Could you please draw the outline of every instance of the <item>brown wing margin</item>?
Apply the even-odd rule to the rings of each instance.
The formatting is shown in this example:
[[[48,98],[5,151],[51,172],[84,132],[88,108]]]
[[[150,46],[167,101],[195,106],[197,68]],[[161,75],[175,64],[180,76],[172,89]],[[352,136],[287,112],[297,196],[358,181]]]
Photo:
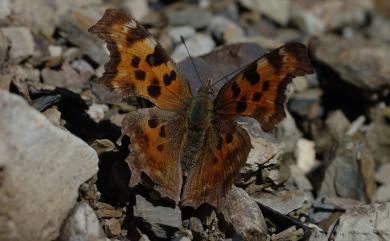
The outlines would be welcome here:
[[[263,130],[268,131],[272,130],[285,116],[284,106],[286,99],[285,90],[287,85],[291,82],[294,77],[312,73],[314,72],[307,54],[306,48],[303,44],[297,43],[289,43],[264,55],[260,59],[249,66],[230,81],[222,87],[214,101],[214,107],[217,116],[222,119],[234,119],[239,116],[247,116],[252,117],[259,121]]]

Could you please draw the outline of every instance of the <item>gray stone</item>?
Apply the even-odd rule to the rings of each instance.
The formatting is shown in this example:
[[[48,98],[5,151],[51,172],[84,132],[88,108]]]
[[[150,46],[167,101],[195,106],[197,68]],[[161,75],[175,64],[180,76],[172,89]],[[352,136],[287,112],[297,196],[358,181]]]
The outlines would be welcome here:
[[[260,192],[251,194],[251,197],[256,201],[282,214],[287,214],[295,210],[302,208],[306,203],[311,202],[305,192],[300,190],[296,191],[281,191],[272,193]]]
[[[318,34],[326,31],[344,27],[347,26],[363,24],[366,18],[367,12],[371,10],[373,6],[373,1],[369,0],[341,0],[315,1],[299,0],[292,3],[291,18],[292,22],[306,32],[312,34]]]
[[[2,177],[0,187],[0,219],[5,220],[8,226],[13,228],[2,234],[1,240],[40,240],[47,241],[55,239],[59,234],[60,228],[70,209],[75,205],[79,186],[97,172],[97,166],[98,160],[96,152],[80,139],[65,131],[54,126],[41,114],[32,108],[20,97],[0,90],[0,171]]]
[[[169,20],[169,23],[174,26],[187,25],[191,26],[195,28],[201,28],[206,27],[209,23],[211,19],[211,14],[205,10],[201,8],[196,6],[197,5],[182,4],[177,4],[171,6],[171,7],[167,9],[166,13]]]
[[[208,30],[211,34],[214,37],[219,41],[220,41],[226,44],[240,42],[244,41],[245,39],[244,31],[243,30],[240,26],[229,19],[225,17],[221,16],[216,16],[211,20],[209,25],[208,26]]]
[[[215,44],[211,37],[205,34],[196,34],[186,40],[186,44],[191,55],[192,56],[197,56],[208,53],[215,47]],[[188,57],[188,53],[184,45],[185,44],[181,44],[176,47],[172,54],[172,58],[175,62],[179,62],[183,60]]]
[[[380,204],[364,205],[353,208],[349,210],[343,215],[340,218],[336,224],[329,230],[328,234],[328,238],[332,237],[332,240],[337,241],[377,241],[390,240],[390,203],[382,203]]]
[[[11,14],[10,1],[8,0],[0,0],[0,20],[2,20],[6,18],[7,16]]]
[[[390,184],[387,184],[380,186],[375,194],[375,201],[378,202],[389,202],[390,200]]]
[[[347,39],[329,35],[331,36],[322,37],[319,42],[314,51],[315,58],[333,69],[340,74],[342,80],[360,89],[370,91],[380,91],[390,86],[390,46],[384,43],[371,40],[367,40],[360,38]]]
[[[288,23],[290,16],[290,12],[291,4],[289,0],[275,0],[271,1],[263,0],[240,0],[240,3],[247,8],[253,11],[253,10],[258,12],[268,17],[279,24],[284,25]]]
[[[390,163],[386,163],[386,164],[381,165],[375,175],[375,178],[377,182],[384,184],[390,184]]]
[[[373,19],[367,31],[368,35],[372,38],[375,39],[379,39],[385,41],[390,42],[390,19],[377,15],[372,15]]]
[[[160,206],[155,206],[151,203],[147,201],[143,196],[137,195],[136,198],[136,204],[134,207],[134,217],[140,218],[148,223],[152,227],[150,227],[155,236],[159,238],[169,238],[169,233],[167,229],[177,230],[181,229],[182,225],[181,216],[181,212],[178,207],[172,208]]]
[[[18,63],[21,61],[34,54],[35,45],[33,37],[29,29],[25,27],[6,27],[1,29],[1,30],[3,34],[9,41],[11,45],[10,54],[10,58],[12,62]]]
[[[180,26],[176,27],[173,27],[167,30],[169,35],[172,39],[174,43],[179,43],[181,42],[181,38],[182,36],[185,40],[186,39],[192,36],[196,33],[196,31],[193,27],[189,26]]]
[[[87,240],[102,241],[106,241],[106,237],[101,227],[98,219],[95,213],[91,207],[87,203],[83,202],[82,203],[78,203],[69,215],[69,216],[65,221],[62,228],[61,233],[59,240],[62,241],[83,241]]]
[[[267,228],[265,220],[261,211],[256,202],[252,200],[246,192],[242,189],[238,187],[234,186],[227,194],[225,199],[221,207],[221,211],[227,221],[231,223],[237,233],[245,238],[245,240],[252,241],[258,241],[267,240]]]
[[[388,123],[388,119],[390,118],[390,108],[382,103],[372,110],[371,120],[373,120],[368,126],[366,131],[366,135],[368,140],[369,146],[373,153],[375,159],[377,163],[390,163],[390,148],[388,148],[390,145],[390,127]]]
[[[329,113],[328,117],[325,122],[332,136],[337,140],[341,140],[349,128],[351,124],[342,111],[338,110],[335,111],[330,113]]]

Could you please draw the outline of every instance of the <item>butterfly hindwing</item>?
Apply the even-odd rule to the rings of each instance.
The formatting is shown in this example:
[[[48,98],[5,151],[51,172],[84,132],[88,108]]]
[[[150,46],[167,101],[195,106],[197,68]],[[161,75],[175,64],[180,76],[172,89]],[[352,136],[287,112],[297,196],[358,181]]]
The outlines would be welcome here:
[[[284,105],[286,100],[285,91],[286,86],[291,82],[292,78],[313,72],[307,53],[306,47],[302,44],[298,43],[289,43],[266,54],[257,61],[250,65],[222,87],[214,101],[214,109],[217,116],[222,119],[234,119],[238,116],[247,116],[252,117],[259,121],[264,131],[270,131],[280,121],[285,117]]]
[[[132,173],[131,175],[130,186],[134,186],[140,182],[141,174],[145,173],[153,182],[157,184],[155,188],[163,197],[167,197],[178,202],[180,199],[180,192],[182,184],[182,173],[179,158],[180,146],[185,130],[184,126],[177,124],[184,121],[177,113],[162,110],[155,107],[154,108],[144,109],[136,111],[130,112],[122,124],[122,131],[131,138],[131,152],[128,158],[128,163]]]
[[[187,177],[182,196],[182,204],[186,206],[198,207],[202,203],[206,202],[216,207],[218,207],[226,193],[230,188],[239,175],[239,170],[245,163],[251,147],[250,138],[246,131],[233,122],[225,121],[217,121],[206,131],[206,140],[202,149],[198,164],[192,169]]]
[[[177,70],[175,64],[169,57],[165,51],[157,41],[137,21],[122,10],[108,9],[97,23],[88,30],[95,34],[106,42],[110,55],[109,61],[105,66],[105,71],[102,78],[102,82],[116,91],[122,98],[134,95],[148,99],[161,109],[172,110],[183,109],[185,105],[184,101],[192,96],[188,82]]]

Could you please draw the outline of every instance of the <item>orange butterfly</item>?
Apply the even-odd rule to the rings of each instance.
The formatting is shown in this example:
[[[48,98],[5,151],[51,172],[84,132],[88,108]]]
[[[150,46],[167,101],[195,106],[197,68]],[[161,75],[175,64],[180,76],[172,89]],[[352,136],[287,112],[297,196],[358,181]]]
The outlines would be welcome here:
[[[138,96],[150,100],[156,107],[131,112],[123,122],[123,132],[131,137],[132,149],[128,159],[129,166],[132,172],[130,186],[138,185],[143,172],[156,184],[155,188],[163,197],[167,197],[186,206],[197,207],[205,202],[218,207],[239,174],[239,170],[245,163],[251,148],[250,139],[246,131],[235,123],[235,119],[240,116],[254,117],[260,124],[263,130],[269,131],[284,118],[285,89],[294,77],[313,72],[305,46],[299,43],[289,43],[264,55],[241,71],[221,88],[215,99],[212,98],[212,87],[210,83],[201,87],[196,96],[192,95],[187,79],[177,69],[175,64],[156,40],[135,20],[124,11],[108,9],[104,15],[89,31],[96,34],[105,41],[110,52],[110,60],[105,66],[105,72],[101,80],[115,91],[123,98],[130,96]]]

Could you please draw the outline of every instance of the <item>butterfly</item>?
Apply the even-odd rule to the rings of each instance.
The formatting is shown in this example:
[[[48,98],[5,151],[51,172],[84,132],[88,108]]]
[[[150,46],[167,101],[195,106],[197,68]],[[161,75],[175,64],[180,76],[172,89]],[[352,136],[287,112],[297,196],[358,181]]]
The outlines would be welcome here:
[[[236,123],[235,119],[242,116],[251,117],[257,120],[264,131],[271,131],[285,116],[284,106],[286,99],[285,90],[292,78],[313,72],[305,45],[298,43],[289,43],[266,54],[241,70],[214,95],[211,80],[200,87],[196,96],[192,94],[188,80],[177,68],[166,52],[145,28],[123,10],[107,9],[103,16],[89,31],[105,41],[110,54],[101,81],[109,87],[123,99],[133,96],[142,97],[152,102],[156,107],[137,110],[129,113],[122,123],[122,131],[131,138],[130,154],[127,160],[131,173],[129,186],[133,187],[141,182],[141,175],[146,174],[155,184],[155,188],[161,195],[185,206],[198,207],[205,202],[216,207],[221,205],[226,194],[239,176],[239,169],[244,165],[252,147],[248,133]]]

